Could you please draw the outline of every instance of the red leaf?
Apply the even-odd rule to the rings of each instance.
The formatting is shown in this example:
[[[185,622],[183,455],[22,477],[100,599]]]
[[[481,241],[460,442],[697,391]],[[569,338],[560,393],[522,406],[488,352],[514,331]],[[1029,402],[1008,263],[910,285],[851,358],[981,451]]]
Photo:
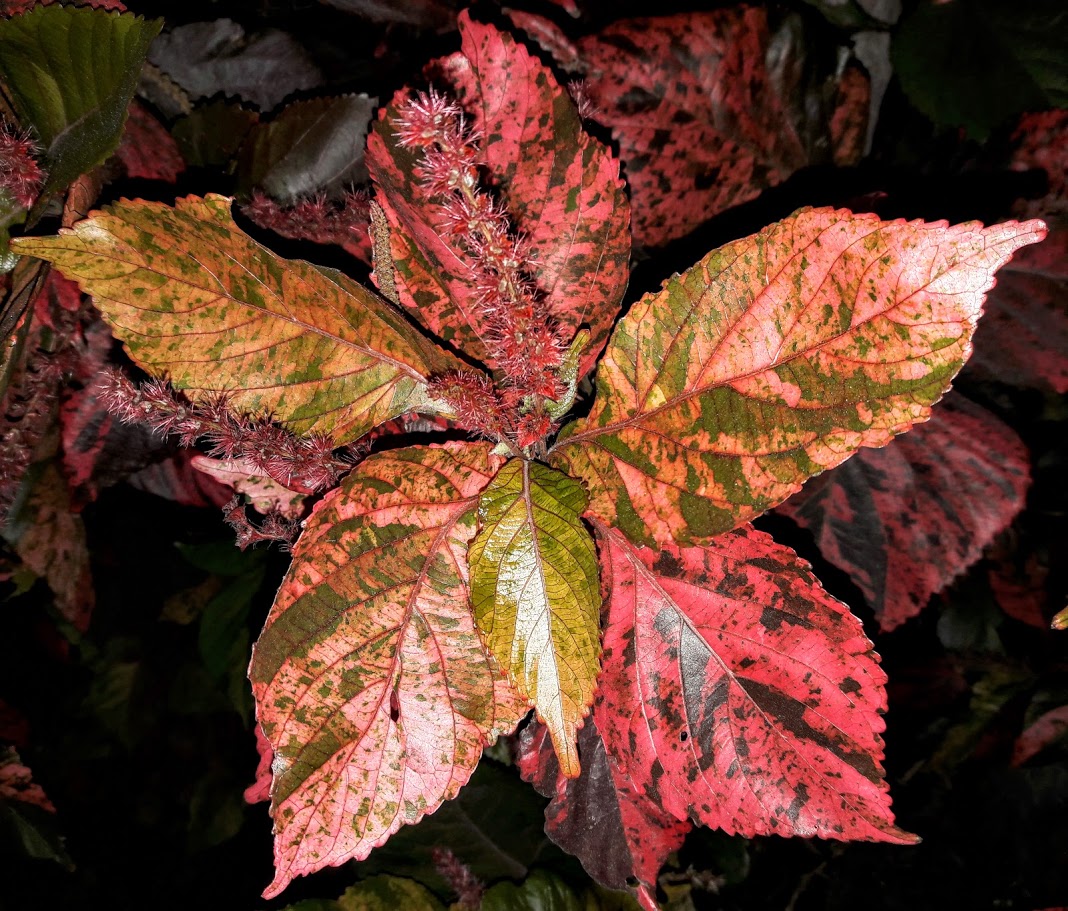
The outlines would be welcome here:
[[[1053,110],[1043,112],[1026,114],[1021,117],[1012,138],[1015,144],[1011,162],[1012,169],[1023,171],[1037,168],[1045,171],[1048,178],[1048,188],[1045,197],[1027,203],[1020,208],[1021,214],[1030,217],[1040,217],[1055,214],[1068,214],[1068,110]]]
[[[679,820],[689,819],[740,835],[776,834],[912,843],[918,839],[894,826],[882,763],[886,678],[858,621],[844,605],[827,595],[793,552],[747,526],[720,537],[711,547],[636,549],[620,532],[598,525],[610,602],[601,690],[593,715],[610,754],[637,791]]]
[[[1012,430],[988,412],[956,393],[947,396],[927,421],[885,448],[861,450],[854,458],[812,482],[777,509],[812,532],[824,557],[850,574],[863,593],[884,630],[891,630],[922,610],[933,596],[969,567],[1023,507],[1029,479],[1028,449]]]
[[[1049,625],[1045,608],[1049,601],[1045,586],[1050,571],[1038,553],[1027,553],[1022,567],[1017,565],[1011,554],[1002,553],[990,569],[988,577],[991,590],[999,607],[1009,616],[1018,621],[1040,629],[1047,629]]]
[[[573,330],[585,323],[593,336],[580,370],[591,368],[614,320],[629,276],[629,210],[617,163],[603,146],[584,133],[574,105],[548,69],[506,33],[471,20],[465,12],[460,18],[463,52],[441,62],[441,70],[483,136],[482,159],[519,233],[529,241],[533,262],[533,278],[551,315]],[[367,163],[389,222],[398,289],[404,305],[436,334],[459,343],[468,352],[485,361],[484,330],[475,284],[454,240],[446,240],[437,224],[431,223],[434,211],[413,172],[417,157],[398,147],[391,128],[402,92],[377,124],[368,142]]]
[[[714,214],[751,199],[807,162],[804,149],[775,90],[765,61],[770,37],[765,10],[740,7],[712,12],[618,21],[597,35],[578,42],[579,54],[586,66],[588,91],[600,121],[613,128],[632,195],[635,243],[656,246],[683,235]]]
[[[294,551],[294,559],[254,650],[250,671],[259,722],[274,752],[272,797],[276,874],[264,897],[276,897],[294,877],[354,858],[362,859],[404,824],[413,824],[459,792],[479,760],[484,744],[511,730],[527,710],[481,644],[469,603],[466,550],[475,532],[478,496],[502,463],[485,444],[450,443],[440,447],[402,449],[370,456],[317,505]]]
[[[1017,766],[1023,765],[1036,755],[1068,734],[1068,704],[1051,710],[1042,715],[1023,731],[1017,739],[1013,750],[1012,765]]]
[[[578,778],[566,778],[560,774],[560,766],[546,727],[534,721],[519,734],[517,764],[524,780],[530,781],[543,796],[553,798],[546,810],[546,832],[557,845],[578,858],[589,875],[609,889],[628,890],[637,879],[639,900],[645,908],[656,910],[655,895],[658,871],[669,854],[681,846],[691,824],[678,820],[638,793],[607,753],[605,743],[592,719],[580,730],[578,742],[583,770]]]
[[[163,181],[173,184],[185,169],[185,163],[174,139],[164,126],[142,105],[135,100],[131,103],[121,141],[116,153],[129,177]]]
[[[171,457],[145,468],[130,476],[129,483],[135,488],[186,506],[201,507],[221,507],[231,499],[231,491],[223,485],[192,467],[192,459],[196,453],[189,450],[180,450]]]
[[[270,742],[263,733],[258,723],[255,727],[256,744],[259,757],[254,781],[243,793],[244,800],[251,804],[269,800],[272,775],[273,752]]]
[[[39,784],[33,782],[31,769],[21,763],[18,753],[10,748],[0,749],[0,801],[14,801],[31,804],[51,813],[55,813],[55,807]]]
[[[1044,242],[1020,252],[999,274],[997,286],[990,293],[974,344],[975,348],[969,367],[984,377],[1018,386],[1048,388],[1061,394],[1068,393],[1068,231],[1068,222],[1051,219],[1049,236]]]

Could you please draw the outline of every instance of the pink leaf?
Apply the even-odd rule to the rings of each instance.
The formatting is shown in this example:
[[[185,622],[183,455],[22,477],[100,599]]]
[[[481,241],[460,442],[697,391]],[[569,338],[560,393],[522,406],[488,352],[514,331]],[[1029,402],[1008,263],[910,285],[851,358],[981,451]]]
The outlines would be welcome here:
[[[250,459],[217,459],[195,454],[191,461],[192,468],[212,478],[216,481],[249,498],[250,506],[263,515],[278,514],[288,519],[297,519],[303,511],[304,495],[286,487],[274,479],[259,472]]]
[[[824,557],[848,573],[864,594],[884,630],[890,630],[922,611],[929,599],[980,558],[984,550],[1023,508],[1029,477],[1028,449],[1012,430],[987,411],[952,392],[932,413],[931,419],[884,448],[862,450],[856,457],[817,479],[777,509],[812,532]]]
[[[463,51],[441,62],[441,71],[483,137],[483,161],[520,234],[530,243],[533,279],[551,315],[573,331],[587,324],[593,337],[579,369],[590,370],[614,320],[629,276],[629,208],[617,164],[605,147],[584,133],[575,107],[550,70],[506,33],[474,21],[465,13],[460,18]],[[397,262],[397,282],[402,302],[435,333],[458,342],[472,355],[485,360],[484,331],[474,282],[456,247],[433,221],[426,193],[414,175],[416,157],[398,146],[393,134],[394,112],[403,92],[386,111],[368,141],[367,163],[390,224],[393,259]]]
[[[593,715],[609,751],[637,792],[681,821],[688,819],[740,835],[777,834],[912,843],[918,839],[894,826],[882,763],[886,679],[860,625],[844,605],[827,595],[793,552],[747,526],[720,537],[712,547],[637,549],[619,532],[598,525],[610,598],[601,693]]]
[[[457,794],[479,761],[483,745],[512,730],[526,710],[480,641],[469,602],[466,551],[475,532],[478,496],[502,463],[485,444],[450,443],[441,447],[401,449],[370,456],[315,508],[295,549],[293,562],[254,649],[250,671],[259,722],[274,751],[272,797],[276,874],[264,897],[276,897],[293,878],[352,858],[363,859],[402,825],[414,823]]]
[[[610,757],[596,724],[590,719],[579,732],[578,742],[583,772],[574,780],[563,776],[546,726],[533,722],[519,734],[517,764],[524,780],[530,781],[543,796],[553,798],[546,811],[546,831],[550,838],[567,852],[575,855],[592,878],[609,889],[628,890],[637,879],[638,897],[644,907],[654,909],[657,875],[667,856],[681,846],[691,824],[676,819],[635,790],[628,778]]]
[[[1050,233],[1045,241],[1016,255],[999,275],[997,286],[990,292],[985,309],[985,314],[975,338],[973,356],[968,368],[984,377],[1018,386],[1047,388],[1061,394],[1068,392],[1068,220],[1053,219],[1050,223]]]

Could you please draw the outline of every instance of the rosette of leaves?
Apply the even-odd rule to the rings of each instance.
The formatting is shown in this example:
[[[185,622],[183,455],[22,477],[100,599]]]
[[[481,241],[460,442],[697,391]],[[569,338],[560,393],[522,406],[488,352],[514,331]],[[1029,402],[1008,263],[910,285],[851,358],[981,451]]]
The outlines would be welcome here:
[[[344,445],[403,414],[421,413],[470,436],[369,454],[309,515],[249,667],[260,726],[271,747],[276,876],[264,894],[275,897],[296,876],[358,858],[459,793],[487,745],[536,712],[521,741],[520,768],[541,790],[553,792],[548,831],[607,886],[632,885],[644,907],[653,908],[657,869],[694,822],[745,835],[775,834],[912,843],[894,823],[881,764],[885,676],[857,618],[825,592],[798,556],[748,524],[817,474],[926,420],[964,361],[993,274],[1019,248],[1045,236],[1041,221],[996,225],[887,222],[845,211],[805,210],[713,252],[619,314],[629,271],[629,210],[616,159],[584,130],[571,99],[545,66],[509,35],[463,15],[461,52],[438,62],[439,85],[425,94],[403,89],[378,116],[365,157],[374,186],[375,293],[334,272],[277,257],[236,228],[224,197],[185,198],[174,207],[124,200],[55,237],[19,240],[18,252],[48,259],[90,293],[135,362],[197,401],[219,401]],[[583,417],[569,419],[579,381],[596,370],[596,386]]]

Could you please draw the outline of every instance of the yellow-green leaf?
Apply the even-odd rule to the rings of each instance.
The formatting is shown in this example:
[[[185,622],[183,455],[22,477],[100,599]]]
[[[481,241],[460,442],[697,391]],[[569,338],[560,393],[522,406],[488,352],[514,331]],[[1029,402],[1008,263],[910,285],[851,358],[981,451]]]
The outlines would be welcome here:
[[[381,422],[426,404],[425,376],[456,365],[454,360],[423,337],[379,296],[335,272],[316,268],[303,261],[282,259],[243,233],[232,220],[228,197],[181,198],[174,207],[140,201],[123,201],[93,215],[55,237],[19,239],[18,252],[48,260],[89,294],[137,363],[153,374],[165,377],[195,400],[214,392],[227,392],[234,408],[252,413],[268,412],[298,433],[322,432],[340,444],[357,438]]]
[[[599,617],[601,604],[595,543],[580,519],[589,499],[579,482],[544,465],[517,459],[507,463],[483,492],[479,504],[480,530],[469,550],[472,600],[478,625],[492,654],[511,676],[518,690],[532,701],[549,730],[564,774],[574,778],[580,770],[575,736],[594,694],[600,663]]]

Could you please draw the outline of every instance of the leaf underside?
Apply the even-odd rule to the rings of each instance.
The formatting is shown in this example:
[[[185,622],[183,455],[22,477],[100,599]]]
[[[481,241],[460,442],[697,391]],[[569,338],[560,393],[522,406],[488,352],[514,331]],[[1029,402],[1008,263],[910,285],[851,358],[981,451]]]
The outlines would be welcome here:
[[[481,642],[469,605],[466,551],[475,532],[478,497],[500,463],[485,444],[450,443],[440,447],[403,449],[368,457],[312,514],[254,651],[250,671],[259,722],[275,753],[272,808],[275,830],[276,875],[264,897],[277,896],[292,878],[353,858],[361,859],[402,825],[413,824],[458,792],[479,761],[483,745],[512,730],[528,706],[510,687]]]
[[[929,421],[886,448],[860,451],[857,456],[810,484],[776,509],[812,532],[824,558],[848,572],[864,594],[883,630],[891,630],[920,612],[932,597],[972,564],[1023,507],[1029,476],[1028,449],[1012,430],[987,411],[952,392],[935,408]]]
[[[580,518],[587,499],[580,483],[546,466],[518,459],[510,461],[484,490],[479,507],[480,530],[469,552],[473,608],[488,649],[508,672],[518,691],[531,699],[550,732],[565,775],[573,778],[580,770],[575,734],[591,703],[600,665],[599,617],[601,604],[595,543]]]
[[[180,198],[174,208],[144,201],[121,201],[51,238],[22,238],[16,242],[19,252],[49,260],[90,294],[135,361],[150,373],[165,377],[194,399],[225,391],[234,410],[272,415],[298,433],[330,434],[339,445],[358,438],[376,425],[425,403],[425,376],[453,365],[454,360],[431,344],[375,294],[337,273],[300,261],[282,259],[244,234],[231,219],[228,197]]]
[[[911,843],[917,839],[894,826],[882,765],[886,678],[859,622],[844,605],[827,595],[793,552],[747,526],[720,537],[712,547],[664,548],[658,552],[636,548],[619,531],[598,527],[608,580],[609,608],[605,639],[604,673],[593,717],[610,753],[633,788],[679,820],[691,820],[739,835],[778,834]]]
[[[824,209],[804,210],[751,236],[722,247],[635,304],[616,328],[598,372],[596,397],[590,415],[564,429],[552,453],[551,464],[587,482],[591,491],[589,513],[641,544],[704,543],[785,500],[809,477],[838,464],[862,446],[879,446],[928,416],[969,353],[972,334],[993,275],[1018,247],[1041,240],[1046,230],[1039,221],[993,226],[883,222],[874,217]]]

